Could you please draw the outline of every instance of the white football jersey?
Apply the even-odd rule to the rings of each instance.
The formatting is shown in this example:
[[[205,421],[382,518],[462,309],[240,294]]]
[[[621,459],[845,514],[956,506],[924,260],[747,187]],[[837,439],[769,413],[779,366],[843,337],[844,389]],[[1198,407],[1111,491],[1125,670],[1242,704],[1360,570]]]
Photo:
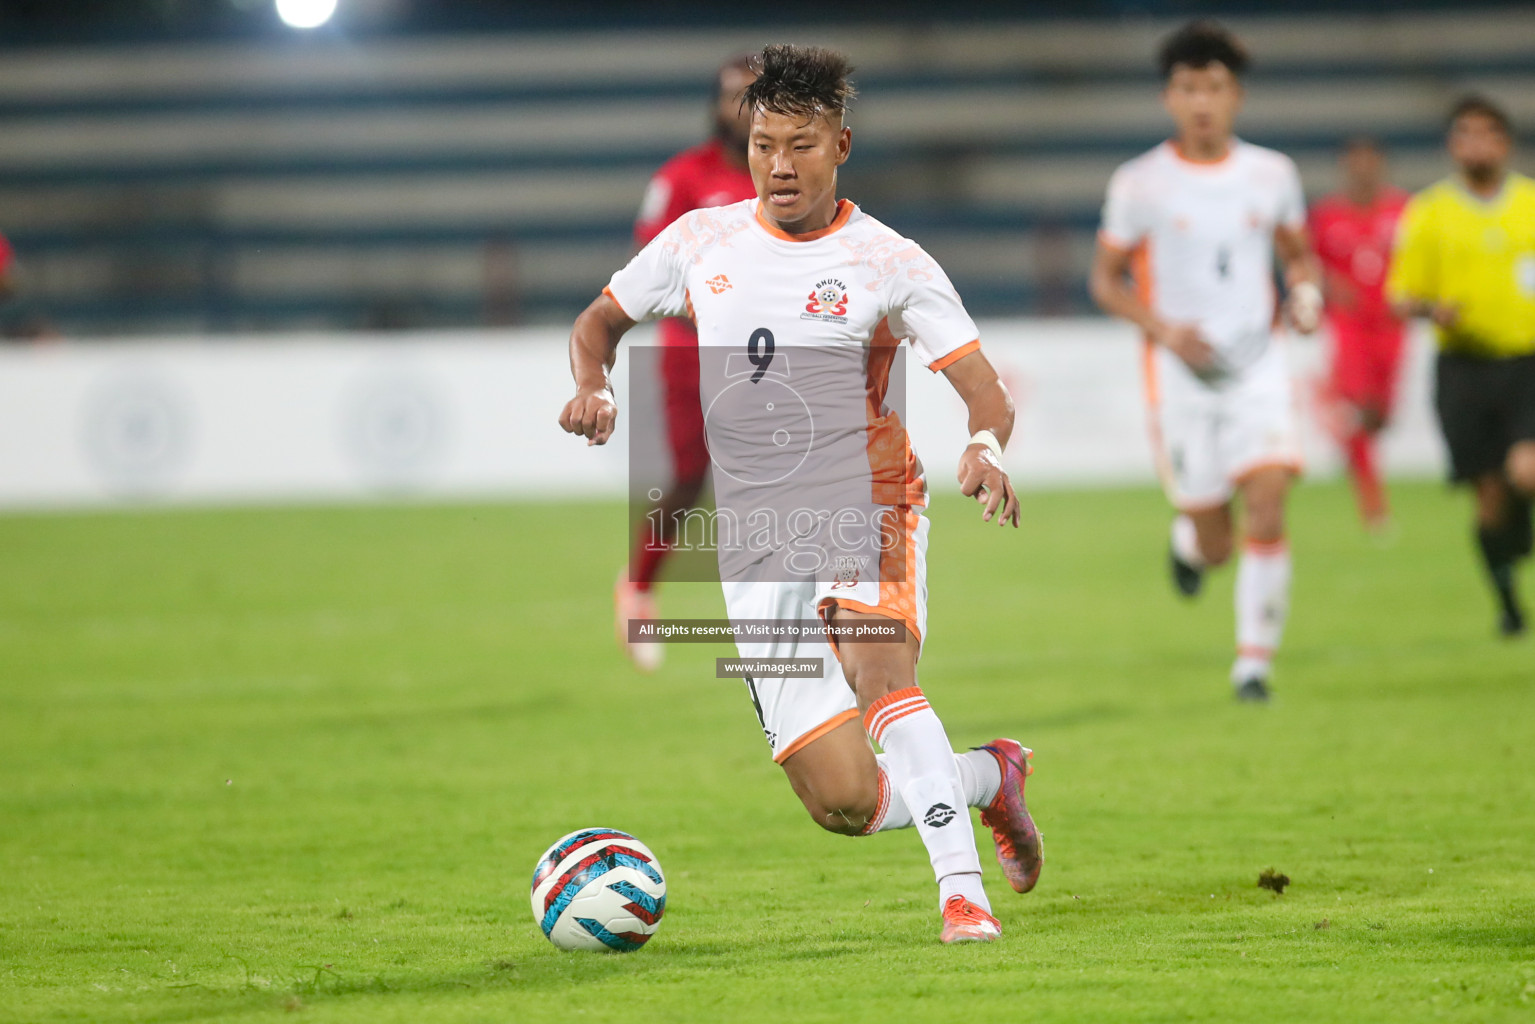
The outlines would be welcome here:
[[[1273,233],[1277,227],[1304,228],[1307,211],[1296,165],[1281,153],[1233,139],[1227,157],[1215,163],[1199,163],[1185,159],[1169,141],[1119,167],[1110,180],[1102,221],[1100,240],[1115,248],[1136,254],[1131,267],[1142,296],[1158,315],[1172,322],[1196,324],[1215,349],[1222,369],[1235,373],[1257,362],[1269,345],[1277,310],[1274,277]]]
[[[788,236],[762,217],[755,199],[727,206],[695,210],[677,219],[613,276],[606,292],[632,320],[686,315],[697,325],[706,431],[715,467],[716,488],[832,487],[844,482],[846,467],[859,466],[872,487],[862,498],[883,505],[921,505],[925,497],[920,465],[910,453],[896,415],[885,406],[885,389],[899,341],[905,339],[922,363],[936,372],[979,347],[978,331],[944,272],[922,249],[843,199],[830,226],[805,236]],[[784,419],[781,430],[738,407],[736,417],[718,412],[741,394],[783,398],[766,407]],[[892,450],[878,451],[881,436],[899,437]],[[806,460],[806,450],[813,426],[815,458]]]

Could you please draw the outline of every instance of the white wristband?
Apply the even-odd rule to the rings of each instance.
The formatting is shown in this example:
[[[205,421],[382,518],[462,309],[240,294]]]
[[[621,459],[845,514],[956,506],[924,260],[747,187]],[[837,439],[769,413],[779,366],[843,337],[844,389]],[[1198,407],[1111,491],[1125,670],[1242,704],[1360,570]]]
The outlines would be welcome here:
[[[992,431],[983,429],[974,433],[967,444],[971,445],[980,444],[986,446],[1000,462],[1002,454],[1002,447],[996,436]]]
[[[1318,286],[1310,281],[1301,281],[1290,288],[1290,296],[1292,316],[1297,322],[1297,327],[1304,331],[1313,329],[1319,320],[1324,304],[1323,294]]]

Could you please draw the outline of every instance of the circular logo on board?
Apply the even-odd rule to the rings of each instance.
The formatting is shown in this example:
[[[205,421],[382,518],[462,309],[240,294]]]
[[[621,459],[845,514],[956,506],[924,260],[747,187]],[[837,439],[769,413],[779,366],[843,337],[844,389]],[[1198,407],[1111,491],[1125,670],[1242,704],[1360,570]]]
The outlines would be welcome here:
[[[184,464],[191,448],[192,420],[187,400],[168,380],[149,372],[134,372],[107,379],[89,394],[84,405],[82,441],[88,463],[116,490],[149,494],[165,487]]]
[[[448,415],[445,402],[422,373],[398,371],[369,377],[353,388],[345,403],[343,428],[345,448],[354,463],[368,476],[386,484],[410,484],[421,479],[440,463],[447,436]]]

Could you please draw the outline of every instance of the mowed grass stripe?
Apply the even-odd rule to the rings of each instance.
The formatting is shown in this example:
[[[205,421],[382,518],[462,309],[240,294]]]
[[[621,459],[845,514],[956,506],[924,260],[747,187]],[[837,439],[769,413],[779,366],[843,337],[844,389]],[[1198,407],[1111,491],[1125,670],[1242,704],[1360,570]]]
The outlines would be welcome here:
[[[930,871],[914,832],[850,841],[815,829],[772,764],[740,684],[713,680],[714,646],[675,645],[657,676],[634,676],[612,642],[610,587],[624,553],[624,509],[602,503],[271,509],[0,517],[0,1020],[318,1021],[757,1020],[1526,1020],[1535,1009],[1535,772],[1535,645],[1494,639],[1492,607],[1472,558],[1465,498],[1428,483],[1396,486],[1398,536],[1381,546],[1361,534],[1341,484],[1306,485],[1293,504],[1296,596],[1271,708],[1237,707],[1228,698],[1231,572],[1217,575],[1197,603],[1174,599],[1164,578],[1165,504],[1149,489],[1026,494],[1020,532],[981,524],[973,504],[940,498],[932,510],[931,621],[920,679],[958,746],[1011,734],[1038,750],[1030,800],[1046,836],[1047,870],[1036,893],[1019,898],[987,867],[1005,939],[989,948],[940,948]],[[668,875],[671,903],[657,939],[627,958],[558,954],[536,930],[525,895],[534,857],[559,834],[593,823],[627,829],[655,848]],[[715,587],[670,585],[662,593],[667,615],[719,615]],[[1269,866],[1293,879],[1281,897],[1255,885]]]

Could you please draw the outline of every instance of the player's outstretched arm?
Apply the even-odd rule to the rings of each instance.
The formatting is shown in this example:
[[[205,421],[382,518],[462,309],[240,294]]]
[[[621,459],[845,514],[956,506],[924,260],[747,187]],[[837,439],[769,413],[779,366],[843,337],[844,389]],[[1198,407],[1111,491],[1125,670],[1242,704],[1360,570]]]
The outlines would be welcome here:
[[[1215,352],[1193,324],[1170,324],[1162,320],[1154,311],[1127,283],[1132,253],[1107,244],[1101,238],[1097,245],[1089,282],[1091,297],[1104,312],[1135,324],[1152,341],[1169,349],[1196,373],[1208,371],[1214,366]]]
[[[991,521],[996,516],[999,524],[1019,525],[1020,511],[1017,496],[999,460],[1001,451],[1013,429],[1015,412],[1011,396],[982,352],[974,351],[953,362],[942,371],[965,403],[969,412],[968,423],[973,438],[960,458],[958,477],[962,493],[986,505],[982,520]]]
[[[1303,227],[1278,226],[1274,232],[1275,251],[1281,263],[1287,288],[1285,311],[1292,325],[1303,334],[1311,334],[1319,327],[1323,305],[1320,265],[1310,243],[1307,230]]]
[[[1447,329],[1453,329],[1459,320],[1460,306],[1454,303],[1438,303],[1427,300],[1403,297],[1392,300],[1391,307],[1394,315],[1401,321],[1420,317],[1432,320],[1437,326]]]
[[[635,323],[610,296],[602,294],[577,317],[570,338],[571,371],[576,385],[576,395],[562,410],[559,421],[562,430],[588,438],[588,445],[605,444],[613,432],[617,413],[609,373],[614,364],[619,340]]]

